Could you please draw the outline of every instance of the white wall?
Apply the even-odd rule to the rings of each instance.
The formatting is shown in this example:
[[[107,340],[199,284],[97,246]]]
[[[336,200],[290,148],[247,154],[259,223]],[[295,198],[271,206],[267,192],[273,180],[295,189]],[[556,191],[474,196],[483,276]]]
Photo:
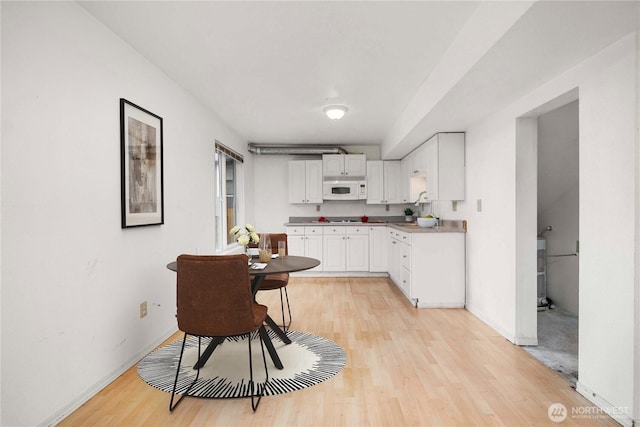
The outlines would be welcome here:
[[[636,99],[636,35],[630,35],[534,91],[486,120],[471,127],[466,133],[466,201],[458,204],[457,212],[446,211],[442,216],[468,220],[467,247],[468,272],[467,295],[467,308],[513,342],[522,337],[516,323],[516,268],[522,262],[515,259],[515,243],[518,233],[528,231],[516,228],[516,120],[555,98],[579,88],[580,98],[580,274],[579,391],[600,404],[627,409],[630,416],[633,402],[634,316],[634,281],[635,189]],[[477,199],[482,199],[482,212],[477,212]],[[535,233],[530,239],[535,245]]]
[[[633,374],[634,346],[634,309],[635,273],[634,269],[635,231],[635,165],[637,105],[636,101],[637,53],[635,35],[617,43],[602,59],[601,66],[585,77],[580,86],[580,226],[579,365],[578,390],[595,399],[631,410],[633,403]]]
[[[2,163],[1,167],[2,339],[2,426],[30,426],[51,422],[79,404],[175,330],[175,276],[164,266],[182,252],[214,252],[213,146],[214,138],[243,153],[247,143],[221,123],[219,119],[73,2],[2,2]],[[165,225],[122,230],[120,226],[120,165],[119,100],[122,96],[164,118]],[[149,301],[149,317],[138,319],[139,302]],[[246,170],[252,171],[250,156]]]

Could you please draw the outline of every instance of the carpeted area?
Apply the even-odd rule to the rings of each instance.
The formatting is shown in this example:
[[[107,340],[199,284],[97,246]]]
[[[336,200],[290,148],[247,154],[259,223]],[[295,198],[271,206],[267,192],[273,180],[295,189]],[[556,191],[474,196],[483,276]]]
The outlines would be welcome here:
[[[273,364],[265,348],[269,378],[264,395],[276,395],[309,387],[331,378],[343,368],[346,362],[346,354],[343,348],[331,341],[315,335],[293,331],[286,333],[293,343],[285,345],[269,330],[273,343],[284,366],[284,370],[278,370]],[[247,338],[228,339],[216,349],[206,365],[201,369],[199,379],[189,392],[191,396],[210,398],[225,398],[248,397],[249,369]],[[171,392],[173,386],[182,343],[180,339],[157,349],[142,359],[138,366],[138,374],[147,384],[164,391]],[[196,371],[192,368],[198,357],[198,338],[189,336],[186,342],[177,393],[182,394],[196,375]],[[252,345],[252,358],[254,369],[254,381],[260,386],[265,380],[264,367],[259,339],[254,335]],[[209,342],[209,339],[202,339],[202,351]]]

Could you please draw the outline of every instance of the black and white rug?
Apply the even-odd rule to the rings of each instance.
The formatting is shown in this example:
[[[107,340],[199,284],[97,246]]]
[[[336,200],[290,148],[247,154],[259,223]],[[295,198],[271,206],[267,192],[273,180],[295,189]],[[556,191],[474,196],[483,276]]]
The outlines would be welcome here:
[[[292,343],[286,346],[269,330],[270,337],[284,366],[283,371],[275,368],[265,347],[265,352],[269,374],[269,381],[265,390],[265,395],[276,395],[309,387],[331,378],[343,368],[346,362],[346,355],[344,349],[332,341],[311,334],[293,331],[286,332]],[[247,338],[232,338],[219,345],[207,363],[200,371],[200,378],[188,393],[192,396],[210,398],[225,398],[248,397],[249,369]],[[148,384],[163,391],[172,392],[182,341],[180,339],[157,349],[142,359],[138,366],[138,374]],[[177,393],[183,394],[196,375],[196,371],[192,368],[198,357],[198,337],[188,336],[181,366]],[[252,357],[255,383],[260,387],[265,380],[264,367],[259,339],[254,335],[252,345]],[[206,347],[210,339],[202,338],[202,352]]]

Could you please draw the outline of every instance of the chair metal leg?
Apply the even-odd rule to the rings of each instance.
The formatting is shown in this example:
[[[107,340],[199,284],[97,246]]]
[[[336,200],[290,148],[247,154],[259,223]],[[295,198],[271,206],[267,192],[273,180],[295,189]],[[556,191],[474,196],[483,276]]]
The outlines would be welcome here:
[[[288,296],[287,288],[285,286],[284,288],[280,288],[280,293],[281,305],[282,315],[283,329],[286,333],[289,329],[292,321],[292,317],[291,312]],[[284,289],[284,294],[286,298],[289,321],[288,324],[285,321],[284,305],[283,300],[283,291]]]
[[[181,363],[187,337],[188,333],[185,333],[183,340],[181,351],[176,371],[176,374],[169,407],[171,413],[182,400],[184,397],[188,396],[188,394],[193,385],[196,383],[199,377],[200,368],[198,367],[195,379],[191,383],[185,392],[180,397],[176,402],[175,405],[173,403],[177,386]],[[200,357],[201,347],[201,337],[198,337],[198,354]]]
[[[261,325],[258,335],[260,341],[263,360],[265,371],[265,376],[266,378],[261,390],[259,386],[257,394],[255,392],[255,384],[253,378],[253,365],[252,361],[251,338],[251,334],[248,334],[249,359],[250,375],[250,389],[252,409],[255,412],[264,394],[269,379],[265,353],[264,349],[264,345],[261,332],[266,333],[266,329]]]

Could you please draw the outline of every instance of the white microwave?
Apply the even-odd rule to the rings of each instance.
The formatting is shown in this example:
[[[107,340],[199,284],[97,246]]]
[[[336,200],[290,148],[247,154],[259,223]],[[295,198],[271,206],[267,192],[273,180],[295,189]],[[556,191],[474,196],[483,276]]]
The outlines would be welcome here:
[[[363,200],[367,198],[367,188],[365,180],[337,180],[333,181],[323,181],[323,200]]]

